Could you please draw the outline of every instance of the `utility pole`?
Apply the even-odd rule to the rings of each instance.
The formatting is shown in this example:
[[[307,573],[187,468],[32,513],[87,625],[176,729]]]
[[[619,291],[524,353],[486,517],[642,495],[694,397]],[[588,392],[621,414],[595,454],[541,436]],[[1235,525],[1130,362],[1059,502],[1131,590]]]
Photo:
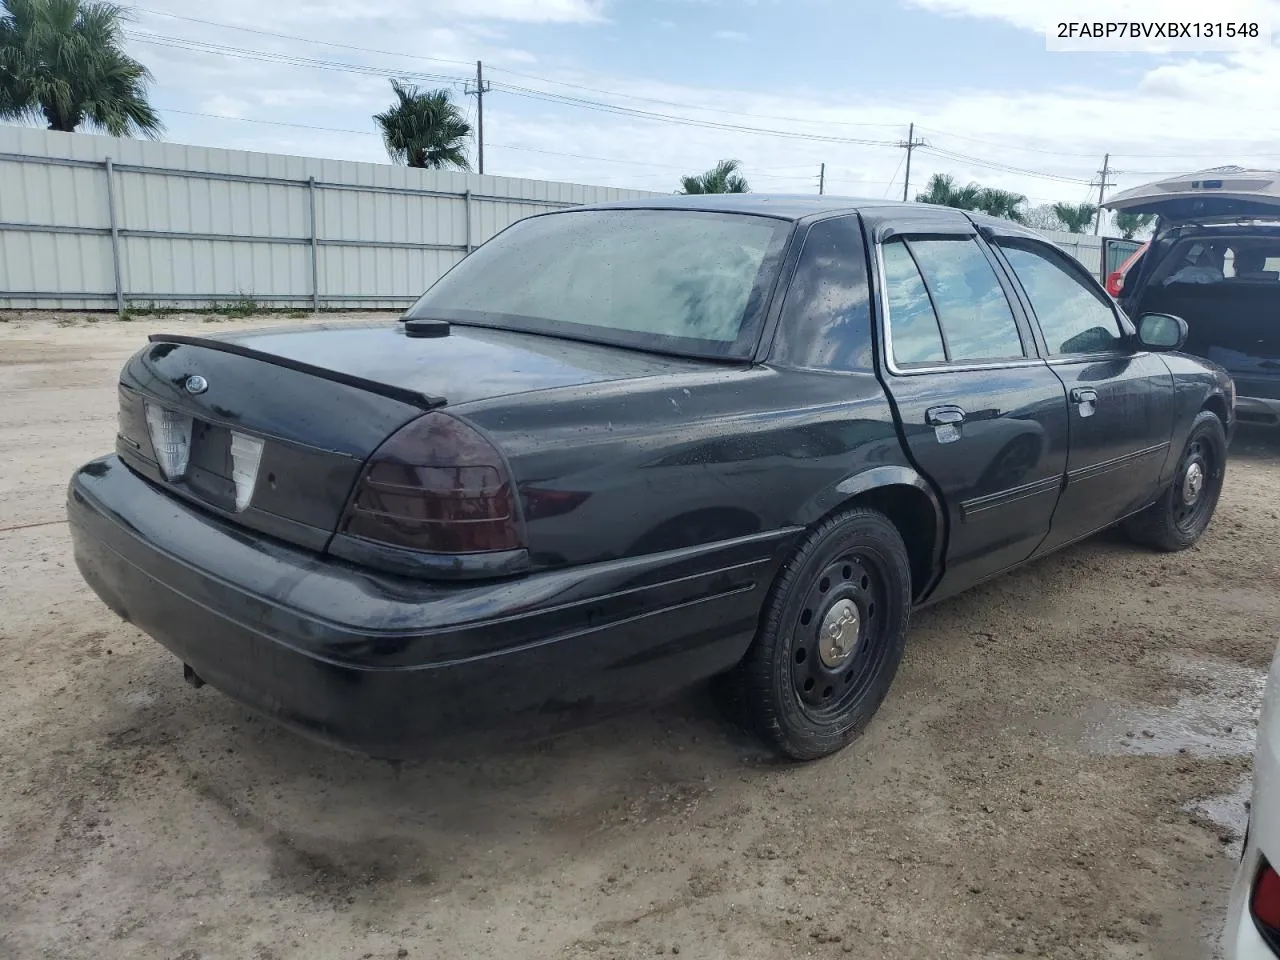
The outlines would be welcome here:
[[[465,91],[469,95],[474,94],[477,98],[477,149],[478,173],[484,175],[484,129],[483,96],[490,88],[486,84],[483,78],[483,72],[482,61],[477,60],[475,89]]]
[[[1104,155],[1104,162],[1100,173],[1098,185],[1099,189],[1098,198],[1098,208],[1095,217],[1094,232],[1095,237],[1099,235],[1102,212],[1102,206],[1105,195],[1104,191],[1109,186],[1114,186],[1114,184],[1108,182],[1108,176],[1110,172],[1109,163],[1109,153]]]
[[[907,153],[906,158],[903,194],[902,198],[904,202],[908,200],[910,182],[912,153],[915,147],[924,145],[924,140],[914,138],[914,123],[909,124],[909,132],[908,139],[904,142],[900,141],[898,146],[906,149]]]
[[[820,164],[819,187],[819,195],[823,195],[825,187],[825,162]]]

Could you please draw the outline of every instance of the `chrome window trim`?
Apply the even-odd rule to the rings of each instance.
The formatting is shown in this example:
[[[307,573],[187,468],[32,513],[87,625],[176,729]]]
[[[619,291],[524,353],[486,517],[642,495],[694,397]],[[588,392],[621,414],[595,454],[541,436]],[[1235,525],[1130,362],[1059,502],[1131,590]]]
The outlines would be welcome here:
[[[887,281],[882,250],[885,240],[877,239],[872,246],[876,260],[876,275],[878,288],[876,300],[882,320],[880,333],[883,344],[883,359],[887,370],[893,375],[902,377],[944,372],[994,370],[1028,368],[1043,366],[1046,361],[1039,357],[1029,357],[974,361],[955,361],[939,363],[909,364],[904,367],[896,362],[893,355],[891,318],[887,292]],[[888,241],[906,237],[906,234],[893,234]],[[977,235],[969,234],[967,238],[972,239]],[[1023,339],[1019,330],[1019,340]]]

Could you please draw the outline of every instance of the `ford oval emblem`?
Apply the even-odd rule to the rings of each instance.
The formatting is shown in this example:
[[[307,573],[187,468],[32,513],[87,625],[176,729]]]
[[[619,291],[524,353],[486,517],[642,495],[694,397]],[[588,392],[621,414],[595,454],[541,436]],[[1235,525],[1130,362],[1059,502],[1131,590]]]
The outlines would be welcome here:
[[[192,375],[187,378],[185,382],[185,389],[189,394],[196,395],[204,393],[208,388],[208,383],[206,379],[199,375]]]

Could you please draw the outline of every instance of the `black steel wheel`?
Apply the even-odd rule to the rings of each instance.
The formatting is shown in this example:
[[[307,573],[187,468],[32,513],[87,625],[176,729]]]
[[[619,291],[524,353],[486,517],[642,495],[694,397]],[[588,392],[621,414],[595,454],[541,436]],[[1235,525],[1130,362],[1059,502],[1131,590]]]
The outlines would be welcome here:
[[[756,639],[733,677],[739,712],[759,734],[788,756],[798,760],[815,759],[843,748],[861,732],[887,693],[904,649],[911,598],[910,564],[906,548],[896,528],[882,513],[864,508],[853,508],[829,517],[810,532],[778,574],[765,605]]]
[[[1225,430],[1220,419],[1213,412],[1203,411],[1194,420],[1171,484],[1153,505],[1125,522],[1125,531],[1134,541],[1166,551],[1184,550],[1193,545],[1203,534],[1212,520],[1225,478],[1227,447]]]

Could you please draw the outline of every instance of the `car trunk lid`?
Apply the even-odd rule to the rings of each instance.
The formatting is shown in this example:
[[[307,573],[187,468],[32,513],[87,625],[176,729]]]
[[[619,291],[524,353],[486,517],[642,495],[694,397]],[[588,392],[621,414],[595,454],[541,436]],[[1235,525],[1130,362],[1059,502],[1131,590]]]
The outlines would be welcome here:
[[[323,550],[334,533],[364,462],[394,431],[433,408],[514,393],[649,376],[705,364],[529,334],[453,326],[448,336],[426,339],[407,337],[399,325],[325,325],[207,337],[158,335],[126,364],[120,379],[118,452],[130,466],[168,491],[247,527],[314,550]]]

